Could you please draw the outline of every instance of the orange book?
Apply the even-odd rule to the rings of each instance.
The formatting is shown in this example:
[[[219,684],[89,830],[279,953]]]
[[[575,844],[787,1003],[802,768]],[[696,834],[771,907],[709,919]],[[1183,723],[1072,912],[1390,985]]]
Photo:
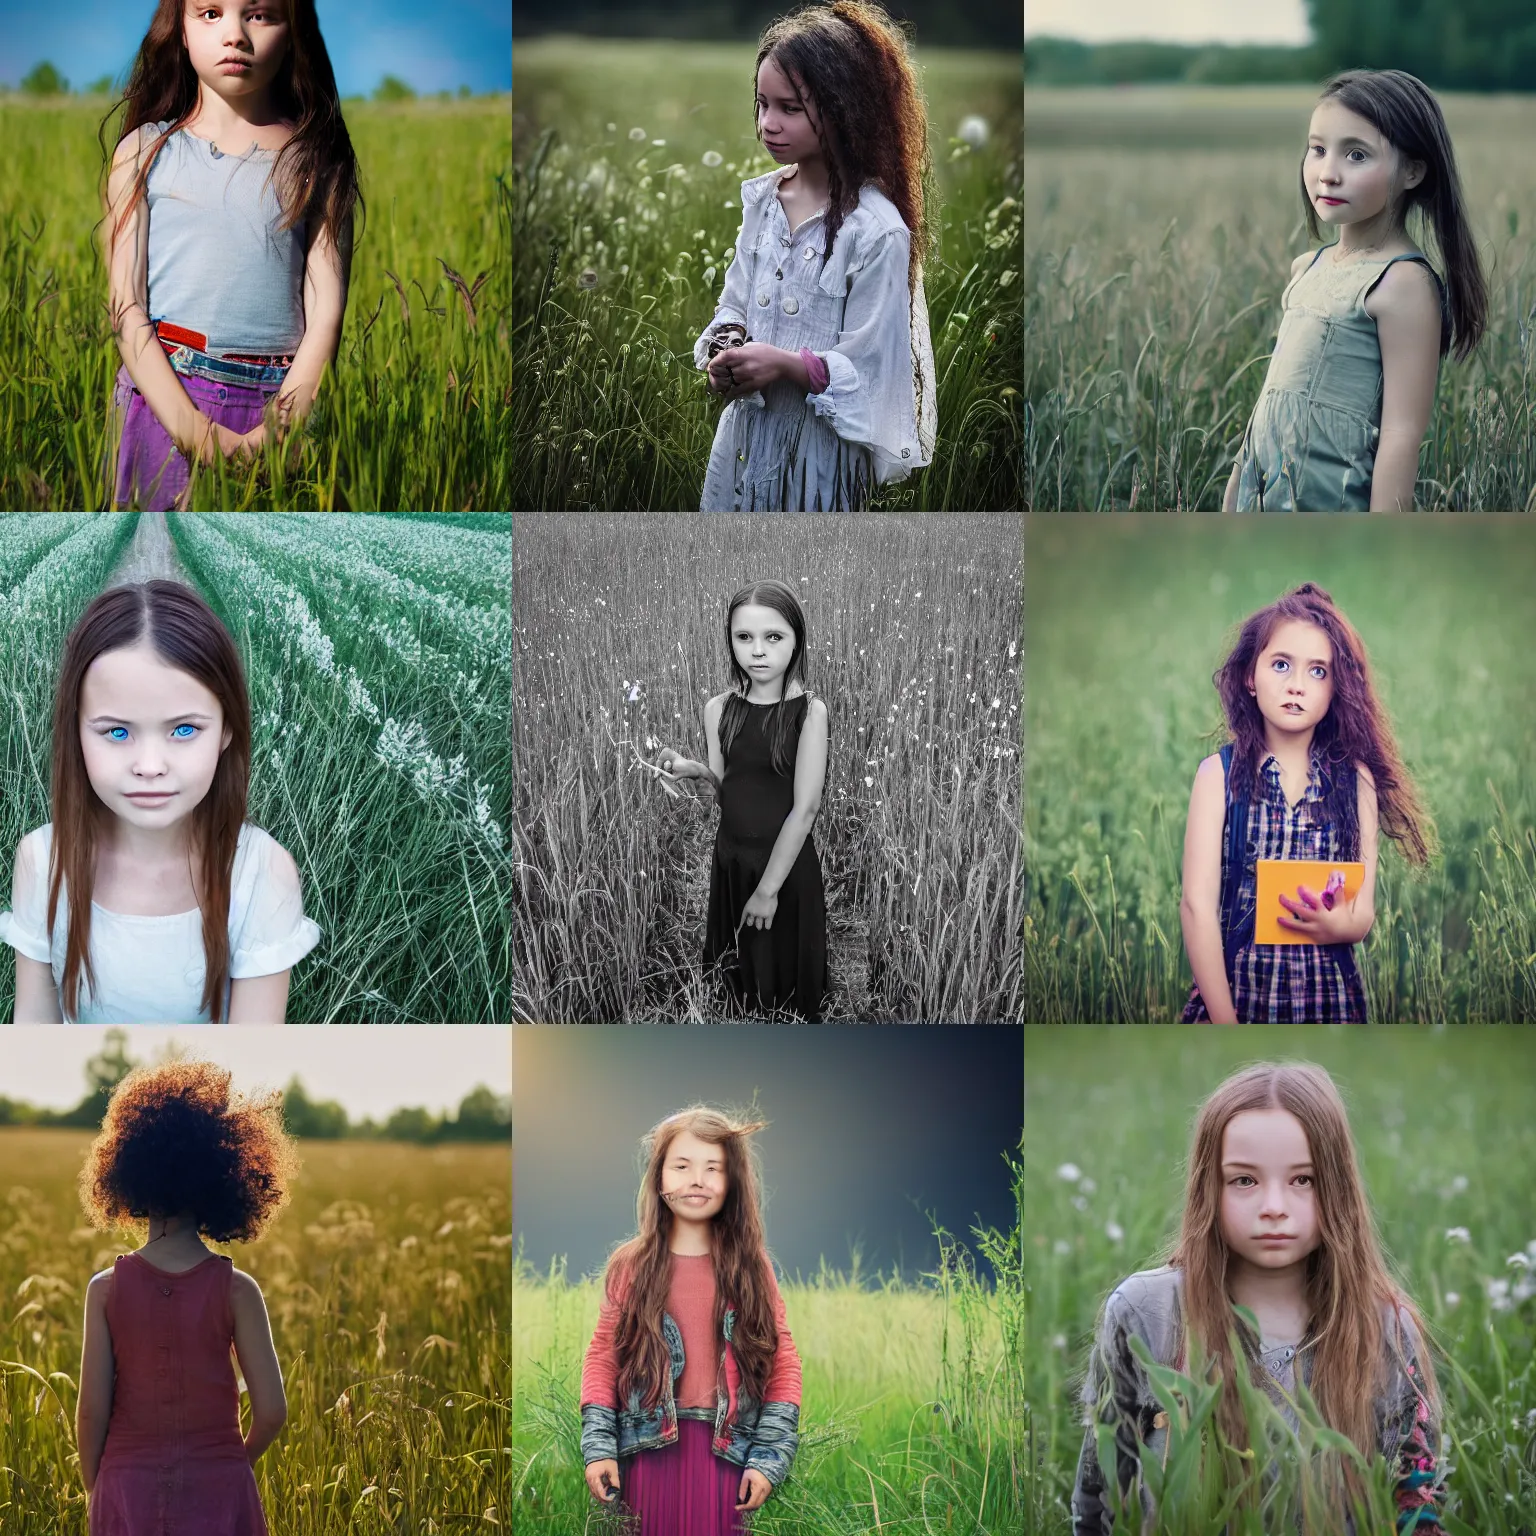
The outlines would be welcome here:
[[[1333,861],[1258,859],[1254,942],[1262,944],[1293,944],[1318,942],[1295,930],[1281,926],[1278,918],[1291,915],[1279,900],[1281,894],[1299,903],[1298,887],[1305,885],[1315,898],[1320,897],[1335,870],[1343,877],[1343,887],[1336,892],[1334,904],[1347,903],[1357,896],[1364,884],[1364,863],[1357,861]]]

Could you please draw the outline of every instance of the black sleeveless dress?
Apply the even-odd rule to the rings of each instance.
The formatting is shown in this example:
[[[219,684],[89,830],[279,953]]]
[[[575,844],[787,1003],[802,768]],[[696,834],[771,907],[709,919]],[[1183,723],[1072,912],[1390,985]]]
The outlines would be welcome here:
[[[737,1006],[759,1011],[787,1009],[809,1022],[819,1021],[827,984],[825,900],[821,869],[812,834],[807,836],[781,889],[770,929],[737,926],[767,866],[776,840],[793,806],[793,774],[776,774],[771,764],[769,730],[777,709],[787,710],[791,750],[796,748],[809,705],[808,693],[774,705],[746,704],[746,718],[729,749],[719,795],[720,819],[713,860],[703,962],[707,974],[718,973]]]

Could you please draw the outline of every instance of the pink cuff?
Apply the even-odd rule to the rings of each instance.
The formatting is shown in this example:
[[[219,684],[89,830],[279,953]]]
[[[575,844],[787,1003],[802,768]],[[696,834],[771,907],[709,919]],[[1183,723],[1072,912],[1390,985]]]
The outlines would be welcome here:
[[[825,360],[807,348],[800,348],[799,355],[805,364],[809,378],[811,392],[818,393],[824,391],[829,381],[829,374]]]

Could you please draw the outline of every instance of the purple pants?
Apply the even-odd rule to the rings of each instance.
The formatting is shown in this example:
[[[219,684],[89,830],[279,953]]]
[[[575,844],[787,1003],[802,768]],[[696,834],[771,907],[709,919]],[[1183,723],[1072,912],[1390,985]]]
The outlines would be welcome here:
[[[679,1439],[667,1446],[641,1451],[619,1461],[621,1496],[625,1506],[639,1519],[635,1536],[742,1536],[746,1529],[735,1507],[744,1469],[715,1455],[711,1449],[712,1425],[699,1419],[679,1419]]]
[[[190,466],[132,381],[125,365],[118,372],[114,393],[114,407],[121,424],[121,439],[115,471],[114,509],[126,509],[136,489],[141,511],[176,511],[190,480]],[[180,373],[177,378],[197,408],[212,421],[243,435],[261,424],[265,402],[281,388],[280,382],[252,387],[221,383]]]

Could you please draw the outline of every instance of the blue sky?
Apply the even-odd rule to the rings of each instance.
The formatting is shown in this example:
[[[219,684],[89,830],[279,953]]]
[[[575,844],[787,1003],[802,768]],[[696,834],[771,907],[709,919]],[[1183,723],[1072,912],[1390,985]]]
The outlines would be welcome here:
[[[423,94],[467,85],[476,93],[511,90],[511,9],[509,0],[458,0],[426,5],[399,0],[316,0],[320,23],[342,95],[370,95],[385,74],[392,74]],[[39,61],[49,60],[75,89],[107,75],[124,82],[155,9],[154,0],[76,0],[62,5],[30,0],[0,0],[0,83],[14,89]]]

